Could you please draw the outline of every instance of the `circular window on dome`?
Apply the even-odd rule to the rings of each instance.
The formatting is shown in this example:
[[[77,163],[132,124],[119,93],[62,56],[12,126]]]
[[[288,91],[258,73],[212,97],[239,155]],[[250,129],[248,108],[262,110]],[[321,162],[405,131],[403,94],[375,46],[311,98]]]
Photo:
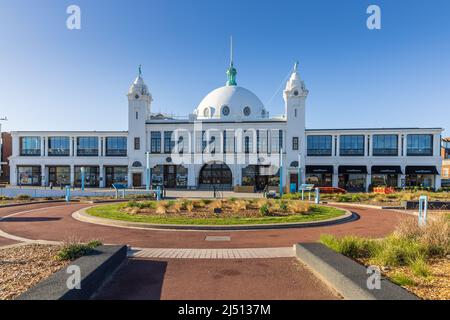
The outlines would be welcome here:
[[[229,107],[225,105],[225,106],[222,107],[222,113],[224,116],[228,116],[230,112],[230,108]]]
[[[299,94],[297,90],[294,91],[294,96],[298,96],[298,94]]]
[[[203,116],[205,117],[209,117],[210,115],[210,109],[209,108],[205,108],[203,112]]]
[[[135,99],[139,99],[139,95],[137,93],[135,96]]]
[[[249,116],[251,113],[251,111],[250,106],[249,108],[248,106],[244,108],[243,111],[243,112],[245,116]]]

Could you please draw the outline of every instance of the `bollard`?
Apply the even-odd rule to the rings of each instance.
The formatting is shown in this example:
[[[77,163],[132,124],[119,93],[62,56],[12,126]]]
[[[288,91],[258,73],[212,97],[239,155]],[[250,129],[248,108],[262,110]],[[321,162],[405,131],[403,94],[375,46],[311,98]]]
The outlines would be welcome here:
[[[320,203],[320,190],[317,186],[315,192],[315,203],[318,204]]]
[[[427,196],[420,196],[419,199],[419,204],[418,223],[420,227],[427,225],[426,224],[427,212],[428,200]]]
[[[66,193],[65,200],[66,202],[70,202],[71,192],[70,188],[72,188],[68,185],[64,188],[66,189]]]
[[[156,197],[157,195],[157,201],[160,201],[161,199],[161,190],[160,186],[157,186]]]

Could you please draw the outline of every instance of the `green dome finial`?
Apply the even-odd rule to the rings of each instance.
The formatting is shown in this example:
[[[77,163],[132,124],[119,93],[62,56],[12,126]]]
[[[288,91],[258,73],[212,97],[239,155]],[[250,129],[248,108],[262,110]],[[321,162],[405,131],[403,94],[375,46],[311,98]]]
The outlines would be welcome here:
[[[226,85],[229,86],[235,86],[237,85],[236,80],[237,71],[234,67],[233,62],[233,46],[232,37],[231,35],[230,42],[230,65],[226,72],[228,80],[227,81]]]

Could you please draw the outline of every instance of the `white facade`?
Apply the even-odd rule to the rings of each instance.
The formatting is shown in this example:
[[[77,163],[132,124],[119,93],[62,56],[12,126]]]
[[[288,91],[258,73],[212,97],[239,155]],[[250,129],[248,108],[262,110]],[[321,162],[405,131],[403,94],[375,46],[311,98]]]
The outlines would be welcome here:
[[[416,184],[436,188],[440,188],[440,171],[442,160],[440,154],[440,140],[441,128],[353,129],[305,129],[307,88],[301,78],[296,64],[284,90],[285,112],[281,116],[271,117],[258,97],[247,89],[237,86],[235,79],[236,71],[231,63],[228,73],[227,85],[214,90],[203,99],[193,113],[184,119],[175,119],[165,115],[151,113],[152,97],[140,73],[128,91],[128,132],[12,132],[13,154],[10,160],[12,185],[22,184],[59,185],[65,184],[78,185],[80,180],[79,173],[80,167],[90,167],[89,183],[93,186],[105,187],[120,182],[137,187],[145,185],[146,177],[147,151],[152,183],[177,188],[211,188],[216,185],[225,188],[244,185],[253,186],[259,190],[269,185],[274,186],[279,183],[279,170],[281,160],[282,184],[288,190],[293,182],[297,185],[300,172],[300,183],[310,182],[323,186],[343,187],[351,191],[361,189],[368,190],[371,185],[383,183],[398,186]],[[126,139],[126,152],[121,137]],[[79,137],[92,137],[83,140]]]

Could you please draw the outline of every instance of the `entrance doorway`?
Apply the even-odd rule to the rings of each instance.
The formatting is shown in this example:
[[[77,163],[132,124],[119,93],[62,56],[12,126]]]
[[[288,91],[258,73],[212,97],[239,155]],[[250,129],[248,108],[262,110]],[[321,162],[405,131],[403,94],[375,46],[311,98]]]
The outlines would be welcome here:
[[[211,162],[213,163],[206,164],[201,168],[199,180],[200,184],[221,185],[230,185],[231,187],[232,181],[232,173],[230,169],[226,164],[219,162]]]
[[[164,178],[164,187],[167,188],[175,188],[176,186],[176,165],[164,165],[164,174],[163,172]]]
[[[132,179],[133,183],[133,187],[141,187],[142,185],[142,173],[133,173]]]

